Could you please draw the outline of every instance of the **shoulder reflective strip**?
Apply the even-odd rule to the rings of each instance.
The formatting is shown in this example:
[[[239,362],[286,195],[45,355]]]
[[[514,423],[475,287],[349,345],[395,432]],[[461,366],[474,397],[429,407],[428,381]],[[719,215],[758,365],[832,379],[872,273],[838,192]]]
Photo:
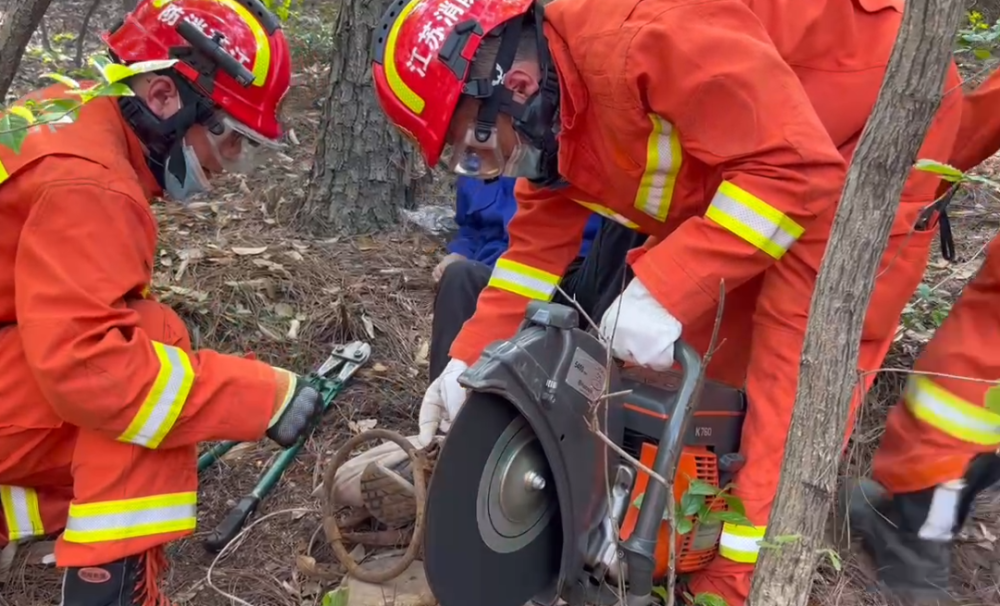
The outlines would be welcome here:
[[[158,496],[83,504],[71,503],[63,539],[73,543],[96,543],[191,530],[197,526],[196,508],[197,492],[186,492]]]
[[[938,385],[925,375],[910,375],[904,398],[908,408],[916,418],[955,438],[971,443],[987,446],[1000,446],[1000,415],[984,407],[973,404],[951,393]]]
[[[8,179],[9,175],[2,162],[1,160],[0,163],[0,185]]]
[[[803,228],[781,212],[760,199],[726,180],[720,185],[705,216],[775,259],[779,259],[803,233]]]
[[[256,49],[252,71],[254,75],[254,85],[259,87],[264,85],[269,74],[271,57],[270,52],[270,41],[263,27],[255,16],[250,13],[244,6],[235,0],[212,0],[233,10],[241,18],[250,29],[255,39]],[[153,0],[153,7],[159,9],[175,0]]]
[[[386,38],[385,47],[385,56],[383,60],[383,64],[388,85],[400,102],[416,115],[422,114],[426,102],[403,81],[398,72],[396,65],[396,45],[400,28],[410,14],[422,0],[411,0],[400,12],[399,16],[395,20]]]
[[[573,200],[578,204],[596,213],[613,220],[624,226],[634,230],[639,228],[638,224],[634,223],[623,216],[615,212],[608,208],[598,204],[586,202],[578,200]]]
[[[45,534],[40,511],[37,492],[32,488],[25,488],[14,486],[0,486],[0,500],[8,529],[8,540],[12,542],[27,538],[41,536]]]
[[[720,539],[719,550],[720,556],[739,563],[756,563],[759,554],[760,544],[766,533],[766,526],[742,526],[725,523]]]
[[[634,207],[661,222],[665,221],[669,211],[676,182],[681,166],[682,156],[679,137],[673,125],[654,114],[650,114],[652,129],[647,142],[646,166],[636,195]]]
[[[126,430],[119,436],[118,440],[153,449],[157,448],[172,428],[183,408],[194,380],[194,373],[187,355],[183,350],[154,341],[152,344],[160,365],[156,379],[139,410]]]
[[[487,285],[511,292],[528,298],[547,301],[553,297],[560,280],[559,276],[533,267],[500,257],[497,262]]]

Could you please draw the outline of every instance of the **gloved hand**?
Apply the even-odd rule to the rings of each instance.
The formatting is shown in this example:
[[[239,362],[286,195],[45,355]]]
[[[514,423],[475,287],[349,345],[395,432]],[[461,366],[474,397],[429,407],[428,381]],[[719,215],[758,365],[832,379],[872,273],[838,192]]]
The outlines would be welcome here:
[[[457,379],[468,367],[465,363],[459,360],[452,359],[438,377],[431,384],[425,393],[421,406],[418,419],[419,425],[418,444],[422,447],[428,446],[439,429],[445,432],[449,429],[451,424],[467,397],[467,390],[458,384]]]
[[[432,276],[435,283],[440,281],[445,269],[454,262],[466,259],[466,257],[457,253],[448,253],[432,271]]]
[[[674,344],[680,337],[682,328],[679,322],[657,302],[643,284],[637,278],[632,280],[623,292],[613,302],[600,321],[600,333],[611,345],[613,355],[620,360],[658,371],[668,370],[674,363]]]
[[[278,405],[269,423],[266,436],[284,448],[290,447],[304,434],[310,430],[314,422],[323,413],[323,405],[321,397],[317,390],[300,377],[284,369],[274,368],[278,378]]]

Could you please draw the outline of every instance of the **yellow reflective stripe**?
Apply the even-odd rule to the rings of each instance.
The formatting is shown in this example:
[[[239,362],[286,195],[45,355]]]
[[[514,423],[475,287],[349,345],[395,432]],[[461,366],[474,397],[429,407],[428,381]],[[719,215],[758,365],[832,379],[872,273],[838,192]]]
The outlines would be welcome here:
[[[634,207],[661,222],[665,221],[669,211],[677,177],[681,168],[682,156],[679,137],[673,125],[654,114],[649,114],[652,125],[652,130],[647,141],[647,149],[646,166],[635,198]]]
[[[953,437],[970,443],[987,446],[1000,446],[1000,415],[982,406],[978,406],[955,395],[933,382],[929,377],[921,375],[911,375],[908,381],[904,399],[908,408],[916,418]]]
[[[396,65],[396,45],[400,28],[408,16],[422,0],[411,0],[401,11],[399,15],[395,20],[386,37],[383,65],[387,82],[390,89],[403,104],[416,115],[420,115],[425,108],[425,101],[403,81],[398,72]]]
[[[780,259],[802,234],[804,229],[783,213],[752,194],[725,180],[718,189],[705,216],[775,259]]]
[[[232,10],[243,20],[250,29],[255,39],[256,49],[252,71],[254,75],[254,86],[263,86],[269,74],[271,57],[270,52],[270,41],[259,20],[248,11],[245,7],[235,0],[212,0]],[[159,9],[175,0],[153,0],[153,7]]]
[[[497,262],[487,285],[511,292],[528,298],[546,301],[551,300],[555,293],[560,280],[559,276],[536,268],[501,257]]]
[[[152,344],[160,365],[156,379],[139,410],[126,430],[118,437],[118,441],[130,443],[153,449],[157,448],[172,428],[183,408],[194,380],[194,372],[187,354],[179,348],[166,345],[154,341]]]
[[[613,220],[624,226],[634,230],[640,229],[638,225],[619,214],[604,206],[594,203],[585,202],[580,200],[573,200],[578,204],[596,213]]]
[[[742,526],[729,523],[725,523],[720,537],[719,554],[726,559],[740,563],[755,564],[758,558],[760,547],[760,542],[766,534],[766,526]]]
[[[66,541],[76,543],[93,543],[111,541],[191,530],[195,529],[197,522],[196,514],[197,492],[185,492],[148,497],[83,504],[71,504],[63,537]]]
[[[9,174],[1,161],[0,162],[0,185],[9,178]]]
[[[8,540],[13,542],[28,538],[43,536],[45,532],[43,526],[37,493],[35,489],[4,485],[0,487],[0,504],[3,510],[8,532]]]

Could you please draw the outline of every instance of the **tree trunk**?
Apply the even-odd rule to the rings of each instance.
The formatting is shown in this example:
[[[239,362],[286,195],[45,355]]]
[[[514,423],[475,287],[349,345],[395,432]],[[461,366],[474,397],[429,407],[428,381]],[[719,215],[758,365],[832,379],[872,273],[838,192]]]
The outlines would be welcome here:
[[[38,26],[48,7],[51,0],[10,0],[3,15],[3,21],[0,25],[0,102],[4,99],[15,76],[25,49],[32,35]]]
[[[779,543],[778,537],[798,535],[799,539],[761,550],[748,603],[754,606],[806,606],[836,485],[851,399],[857,384],[857,362],[864,314],[857,312],[868,307],[878,266],[884,251],[901,192],[930,123],[938,108],[952,44],[963,9],[961,0],[907,0],[903,20],[878,99],[851,163],[812,300],[810,316],[801,359],[801,375],[783,463],[779,490],[772,510],[766,541],[772,545]]]
[[[130,12],[136,7],[138,0],[122,0],[122,10],[123,14]]]
[[[407,193],[413,159],[411,148],[388,122],[375,99],[371,75],[370,44],[375,25],[380,21],[383,10],[381,3],[362,0],[344,0],[336,20],[329,84],[314,162],[306,195],[298,212],[299,222],[313,232],[357,234],[381,230],[397,222],[399,208],[414,206]]]

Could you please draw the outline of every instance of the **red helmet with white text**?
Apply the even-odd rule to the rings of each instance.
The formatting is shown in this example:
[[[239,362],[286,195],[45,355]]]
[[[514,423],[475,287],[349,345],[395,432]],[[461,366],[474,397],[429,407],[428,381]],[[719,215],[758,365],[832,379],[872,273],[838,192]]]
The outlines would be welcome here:
[[[516,18],[531,14],[536,8],[535,0],[396,0],[385,13],[373,41],[373,75],[377,99],[390,121],[405,135],[418,145],[428,166],[437,165],[445,146],[451,122],[462,94],[482,99],[490,97],[502,78],[502,73],[491,80],[469,81],[469,69],[485,36],[505,23],[522,21]]]
[[[256,142],[275,143],[284,135],[279,117],[280,107],[290,85],[291,73],[290,50],[277,17],[258,0],[141,0],[120,24],[104,35],[103,39],[116,60],[126,65],[148,61],[177,59],[173,68],[202,97],[221,112],[225,125]]]

